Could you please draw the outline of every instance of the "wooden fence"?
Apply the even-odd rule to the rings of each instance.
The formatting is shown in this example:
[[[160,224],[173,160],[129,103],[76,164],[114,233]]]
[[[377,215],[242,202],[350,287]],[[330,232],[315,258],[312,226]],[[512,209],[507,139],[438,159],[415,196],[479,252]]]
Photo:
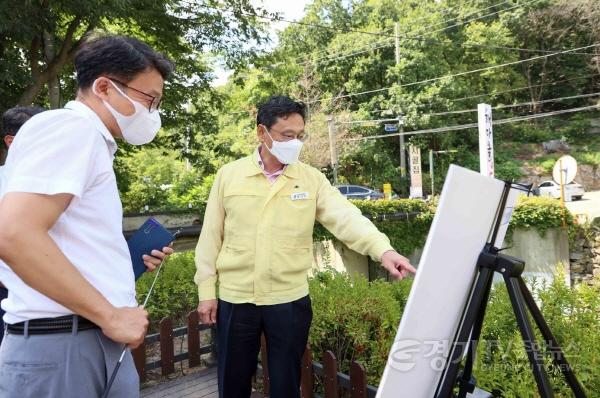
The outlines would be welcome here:
[[[167,376],[175,372],[175,364],[188,359],[189,367],[199,366],[201,362],[201,355],[211,353],[216,356],[216,334],[214,328],[200,324],[197,312],[192,310],[187,317],[187,326],[174,329],[172,319],[167,317],[161,320],[159,324],[159,333],[146,336],[144,343],[133,351],[134,361],[141,381],[146,381],[146,372],[160,368],[162,376]],[[311,349],[308,345],[302,359],[301,391],[303,398],[337,398],[341,395],[353,398],[374,398],[376,393],[376,388],[367,384],[365,369],[359,362],[352,362],[349,375],[339,372],[338,362],[334,354],[330,351],[325,352],[322,359],[322,363],[314,362]],[[267,358],[267,348],[263,337],[261,347],[261,358],[257,373],[262,375],[264,395],[268,396],[270,388]],[[158,342],[160,346],[160,359],[152,362],[146,362],[146,349],[148,345]],[[187,351],[174,355],[174,338],[187,335]],[[204,330],[211,330],[211,343],[201,347],[200,334]],[[321,384],[324,395],[316,394],[315,389],[317,384]]]

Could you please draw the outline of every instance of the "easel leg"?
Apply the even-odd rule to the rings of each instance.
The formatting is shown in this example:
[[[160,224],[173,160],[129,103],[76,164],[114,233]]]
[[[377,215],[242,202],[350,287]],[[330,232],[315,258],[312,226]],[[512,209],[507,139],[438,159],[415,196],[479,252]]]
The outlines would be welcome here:
[[[519,277],[519,283],[520,289],[526,304],[535,322],[543,337],[548,349],[551,353],[554,364],[560,369],[573,392],[576,398],[585,398],[586,396],[582,386],[577,379],[560,346],[556,340],[529,290],[526,285],[523,279]]]
[[[443,381],[440,385],[436,394],[436,398],[448,398],[452,397],[458,374],[461,361],[468,343],[469,343],[475,322],[482,324],[484,315],[485,308],[493,275],[493,269],[486,267],[482,267],[480,271],[468,306],[462,323],[459,329],[454,346],[450,348],[450,355],[445,373],[442,377]]]
[[[473,367],[476,357],[486,311],[492,286],[493,278],[493,272],[488,279],[487,286],[480,309],[472,329],[467,357],[465,363],[461,376],[459,378],[459,390],[457,398],[466,398],[467,394],[473,392],[475,387],[473,378]]]
[[[554,394],[544,368],[545,364],[543,354],[539,352],[532,327],[528,317],[525,303],[518,277],[504,277],[506,285],[521,334],[529,360],[539,392],[542,398],[553,398]]]

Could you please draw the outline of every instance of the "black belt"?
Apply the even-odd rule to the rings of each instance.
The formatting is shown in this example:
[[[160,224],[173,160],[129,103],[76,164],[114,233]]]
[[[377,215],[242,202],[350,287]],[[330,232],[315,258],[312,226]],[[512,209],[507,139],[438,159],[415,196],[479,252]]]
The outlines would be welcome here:
[[[11,334],[20,335],[28,334],[29,335],[39,335],[65,333],[71,333],[73,329],[73,325],[76,319],[77,321],[77,331],[82,331],[100,328],[95,324],[87,319],[77,315],[69,315],[55,318],[46,318],[29,320],[26,328],[26,322],[22,322],[6,325],[7,333]]]

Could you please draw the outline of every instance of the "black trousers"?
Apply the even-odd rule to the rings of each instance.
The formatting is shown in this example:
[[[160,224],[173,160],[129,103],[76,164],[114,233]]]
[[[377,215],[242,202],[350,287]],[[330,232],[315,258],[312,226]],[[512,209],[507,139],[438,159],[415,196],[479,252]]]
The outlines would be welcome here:
[[[306,347],[312,316],[311,301],[309,295],[289,303],[259,306],[247,303],[235,304],[219,300],[217,314],[218,376],[219,398],[248,398],[251,393],[252,378],[256,370],[260,344],[261,332],[265,334],[267,349],[268,368],[270,380],[270,398],[300,398],[301,359]]]
[[[3,319],[2,319],[5,313],[6,312],[0,308],[0,344],[1,344],[4,334],[4,323]],[[8,297],[8,291],[5,287],[0,287],[0,302]]]

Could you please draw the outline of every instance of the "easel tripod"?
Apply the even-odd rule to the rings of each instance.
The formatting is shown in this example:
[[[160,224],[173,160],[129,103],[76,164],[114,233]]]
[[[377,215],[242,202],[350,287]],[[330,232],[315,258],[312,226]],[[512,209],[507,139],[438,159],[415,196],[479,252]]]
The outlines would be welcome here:
[[[501,254],[499,249],[494,246],[504,216],[507,200],[511,189],[525,189],[521,187],[514,187],[511,183],[506,183],[501,197],[491,238],[482,251],[477,262],[478,272],[472,292],[464,313],[463,319],[451,348],[450,354],[435,396],[437,398],[454,398],[454,388],[458,386],[458,398],[465,398],[467,394],[473,392],[476,382],[472,375],[477,345],[481,334],[485,313],[491,290],[494,274],[499,273],[503,277],[537,386],[541,398],[554,398],[554,393],[545,369],[546,361],[536,342],[535,335],[528,314],[532,317],[543,338],[544,345],[551,355],[554,366],[560,369],[576,398],[586,398],[585,393],[544,318],[522,277],[522,273],[525,265],[523,261],[507,255]],[[459,374],[459,368],[468,345],[468,349],[463,370]]]

